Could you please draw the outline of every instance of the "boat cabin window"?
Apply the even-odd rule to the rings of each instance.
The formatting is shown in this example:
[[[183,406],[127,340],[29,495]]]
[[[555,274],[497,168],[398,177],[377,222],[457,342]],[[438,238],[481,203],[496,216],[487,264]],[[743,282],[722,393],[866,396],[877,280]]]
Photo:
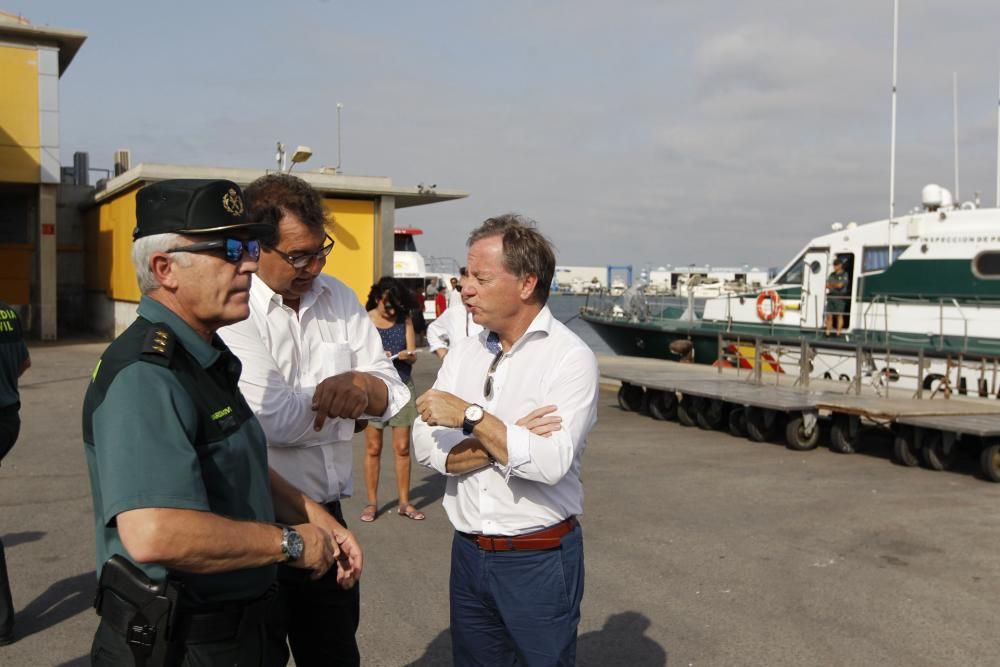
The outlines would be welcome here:
[[[975,256],[972,263],[973,268],[973,272],[978,278],[1000,280],[1000,251],[984,251]]]
[[[776,284],[789,285],[801,285],[805,268],[804,256],[798,259],[780,278],[775,281]]]
[[[404,234],[397,234],[394,238],[394,251],[403,251],[416,252],[416,247],[412,236]]]
[[[873,246],[864,248],[862,262],[862,273],[866,273],[885,270],[898,259],[901,254],[906,250],[908,246],[893,246],[892,251],[892,260],[889,259],[889,246]]]

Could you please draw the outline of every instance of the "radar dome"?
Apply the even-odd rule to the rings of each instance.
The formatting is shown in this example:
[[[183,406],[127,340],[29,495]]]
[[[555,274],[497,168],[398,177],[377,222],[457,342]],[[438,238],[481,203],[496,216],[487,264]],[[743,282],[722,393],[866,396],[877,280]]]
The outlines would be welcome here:
[[[935,184],[927,184],[922,190],[921,200],[923,205],[926,210],[933,211],[939,208],[942,204],[943,196],[941,187]]]

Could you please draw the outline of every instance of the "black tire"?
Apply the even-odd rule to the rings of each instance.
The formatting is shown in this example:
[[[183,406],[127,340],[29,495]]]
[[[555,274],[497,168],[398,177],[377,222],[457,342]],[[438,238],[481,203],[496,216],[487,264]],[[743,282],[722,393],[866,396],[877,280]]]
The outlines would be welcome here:
[[[647,390],[649,414],[656,420],[672,420],[676,418],[677,412],[677,401],[676,396],[673,392],[669,392],[658,390]]]
[[[705,430],[717,430],[724,424],[726,415],[724,402],[719,399],[711,399],[703,398],[697,402],[697,408],[695,412],[696,421],[699,427]]]
[[[696,407],[694,397],[688,396],[683,396],[677,403],[677,408],[676,412],[678,421],[684,426],[693,427],[697,426]]]
[[[830,449],[837,453],[850,454],[856,452],[860,439],[860,428],[856,433],[851,434],[851,416],[839,414],[834,417],[830,435]]]
[[[984,447],[980,456],[980,464],[984,477],[988,480],[995,483],[1000,483],[1000,444],[994,442]]]
[[[644,391],[642,387],[623,382],[618,392],[618,404],[623,411],[636,412],[641,411],[644,398]]]
[[[914,428],[906,425],[899,427],[894,436],[893,451],[893,459],[897,464],[908,467],[919,466],[921,456],[916,444],[916,432]]]
[[[820,435],[820,427],[819,422],[815,423],[811,434],[805,435],[804,415],[798,414],[790,417],[787,423],[785,431],[786,443],[788,448],[797,451],[806,451],[814,449],[818,446]]]
[[[729,411],[728,420],[728,430],[733,436],[742,438],[747,437],[747,429],[746,408],[742,407],[736,407]]]
[[[921,453],[925,466],[931,470],[940,471],[944,471],[950,469],[955,461],[958,448],[956,444],[953,444],[950,451],[945,454],[944,447],[944,440],[942,432],[935,429],[929,429],[925,431]]]
[[[756,442],[764,442],[768,441],[774,437],[776,430],[777,414],[772,410],[760,408],[747,408],[746,425],[747,433],[750,439]]]

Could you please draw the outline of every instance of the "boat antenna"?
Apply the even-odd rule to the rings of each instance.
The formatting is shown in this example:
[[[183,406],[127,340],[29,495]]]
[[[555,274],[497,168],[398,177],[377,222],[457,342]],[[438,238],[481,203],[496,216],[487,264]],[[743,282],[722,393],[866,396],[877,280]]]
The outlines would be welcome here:
[[[893,235],[895,195],[896,116],[898,45],[898,0],[894,0],[893,7],[893,36],[891,110],[890,168],[889,201],[889,218],[888,233],[889,263],[892,264],[893,252]]]
[[[997,146],[997,158],[996,207],[1000,209],[1000,78],[998,78],[998,123]]]
[[[960,197],[959,178],[959,158],[958,135],[958,110],[957,77],[957,72],[953,72],[953,134],[954,156],[955,192],[955,196],[954,201],[957,203],[961,201]]]

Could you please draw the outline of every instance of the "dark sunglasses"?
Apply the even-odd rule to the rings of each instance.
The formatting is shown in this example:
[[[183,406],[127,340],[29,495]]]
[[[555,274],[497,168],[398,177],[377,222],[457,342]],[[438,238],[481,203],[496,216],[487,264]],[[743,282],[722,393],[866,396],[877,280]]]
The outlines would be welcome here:
[[[487,372],[486,378],[483,391],[484,396],[487,400],[491,400],[493,397],[493,376],[504,354],[503,350],[501,348],[496,354]]]
[[[225,238],[216,240],[196,243],[167,250],[168,253],[187,252],[202,252],[223,249],[227,261],[234,263],[241,261],[245,252],[251,261],[256,261],[260,258],[261,246],[258,240],[254,239],[246,240],[235,238]]]
[[[291,255],[283,252],[272,246],[267,246],[268,250],[273,251],[292,266],[297,269],[301,269],[307,267],[314,261],[322,259],[328,256],[331,252],[336,242],[328,235],[325,235],[325,239],[330,242],[321,248],[317,253],[306,253]]]

